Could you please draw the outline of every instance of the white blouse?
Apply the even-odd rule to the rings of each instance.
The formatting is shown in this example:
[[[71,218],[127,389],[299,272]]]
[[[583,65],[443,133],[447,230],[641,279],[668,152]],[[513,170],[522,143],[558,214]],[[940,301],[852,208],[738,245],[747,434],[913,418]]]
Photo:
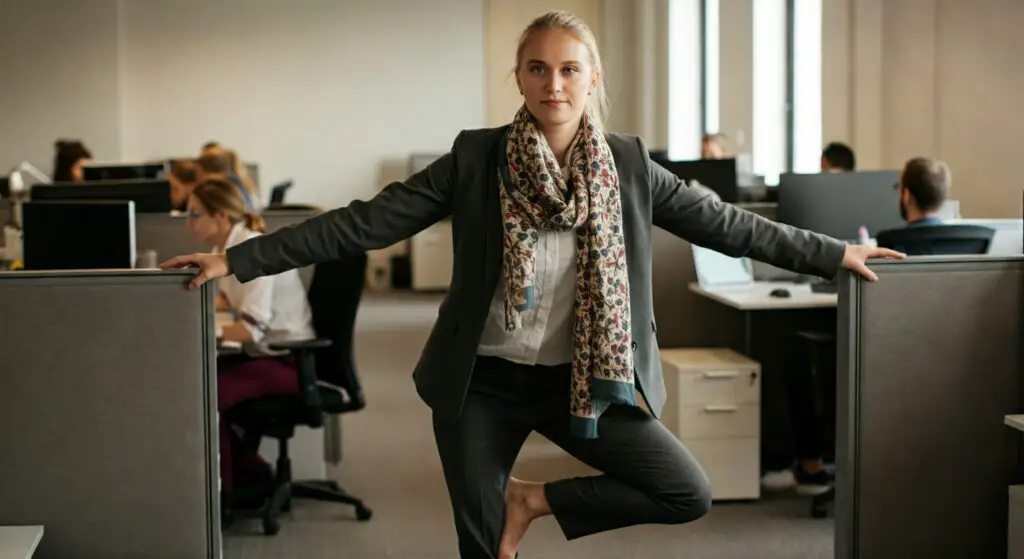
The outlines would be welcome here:
[[[235,316],[251,332],[254,343],[252,348],[247,348],[251,353],[264,354],[274,354],[266,345],[274,341],[310,339],[315,337],[306,291],[297,270],[293,269],[273,276],[266,276],[242,283],[233,275],[219,279],[219,288],[229,303]],[[262,234],[247,229],[243,223],[238,223],[231,230],[224,248],[215,248],[215,252],[219,252]]]

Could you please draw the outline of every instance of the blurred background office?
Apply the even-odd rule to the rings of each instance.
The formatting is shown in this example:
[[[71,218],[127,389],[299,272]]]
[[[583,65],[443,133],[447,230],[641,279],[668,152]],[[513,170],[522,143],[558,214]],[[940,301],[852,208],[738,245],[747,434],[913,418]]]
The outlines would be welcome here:
[[[522,101],[511,73],[519,33],[532,18],[549,9],[572,10],[589,24],[599,42],[612,105],[608,131],[643,136],[654,160],[689,183],[765,217],[849,240],[896,247],[915,254],[1020,255],[1024,250],[1021,216],[1024,167],[1015,164],[1024,117],[1019,98],[1024,86],[1024,4],[1018,0],[366,0],[175,0],[6,0],[0,4],[0,220],[3,228],[1,268],[144,268],[175,254],[210,248],[188,234],[188,201],[196,184],[211,178],[232,184],[249,212],[261,214],[269,232],[374,194],[447,153],[460,130],[508,124]],[[684,528],[643,527],[565,543],[553,522],[538,522],[524,541],[523,554],[532,557],[649,555],[707,557],[834,557],[837,530],[829,508],[836,481],[835,402],[838,287],[745,259],[728,259],[657,231],[652,235],[655,311],[667,382],[752,374],[749,392],[684,390],[664,420],[703,462],[718,493],[710,516]],[[264,538],[260,523],[224,522],[225,557],[451,557],[455,538],[429,420],[409,377],[451,278],[451,223],[443,220],[408,240],[375,252],[349,267],[365,279],[351,287],[353,360],[366,405],[325,412],[324,424],[276,421],[272,434],[244,444],[277,467],[280,439],[288,440],[292,478],[316,480],[294,493],[352,504],[340,481],[376,511],[374,518],[335,502],[289,501]],[[516,476],[542,480],[591,472],[542,439],[530,438],[518,460]],[[71,246],[107,253],[92,261],[71,258]],[[317,272],[311,266],[298,272],[306,290]],[[724,360],[733,367],[724,373],[709,367]],[[0,526],[14,517],[0,505]]]

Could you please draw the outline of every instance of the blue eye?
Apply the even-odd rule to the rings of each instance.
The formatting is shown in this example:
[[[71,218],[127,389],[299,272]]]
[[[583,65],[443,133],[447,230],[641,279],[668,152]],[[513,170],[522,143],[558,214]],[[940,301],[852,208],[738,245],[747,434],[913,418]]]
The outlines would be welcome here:
[[[536,73],[541,73],[545,70],[544,69],[543,67],[539,65],[535,65],[530,68],[530,71]]]
[[[568,67],[563,70],[566,74],[570,74],[577,73],[578,69],[574,67]]]

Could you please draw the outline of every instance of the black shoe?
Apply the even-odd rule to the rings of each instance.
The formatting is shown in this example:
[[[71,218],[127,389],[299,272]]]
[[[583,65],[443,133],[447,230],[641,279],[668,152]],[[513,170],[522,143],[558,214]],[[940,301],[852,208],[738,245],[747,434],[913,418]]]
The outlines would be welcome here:
[[[797,493],[803,495],[811,496],[820,494],[825,492],[831,487],[833,480],[829,473],[823,468],[814,473],[809,473],[798,465],[793,468],[795,477],[797,484]]]

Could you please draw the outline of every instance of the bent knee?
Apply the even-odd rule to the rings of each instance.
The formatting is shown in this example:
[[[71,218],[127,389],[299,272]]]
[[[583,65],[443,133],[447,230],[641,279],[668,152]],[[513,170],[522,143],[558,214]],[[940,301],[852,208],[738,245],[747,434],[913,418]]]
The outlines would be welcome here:
[[[712,495],[710,483],[705,476],[701,475],[696,479],[688,479],[669,490],[660,492],[658,498],[664,509],[667,524],[682,524],[694,521],[708,514],[712,505]]]

